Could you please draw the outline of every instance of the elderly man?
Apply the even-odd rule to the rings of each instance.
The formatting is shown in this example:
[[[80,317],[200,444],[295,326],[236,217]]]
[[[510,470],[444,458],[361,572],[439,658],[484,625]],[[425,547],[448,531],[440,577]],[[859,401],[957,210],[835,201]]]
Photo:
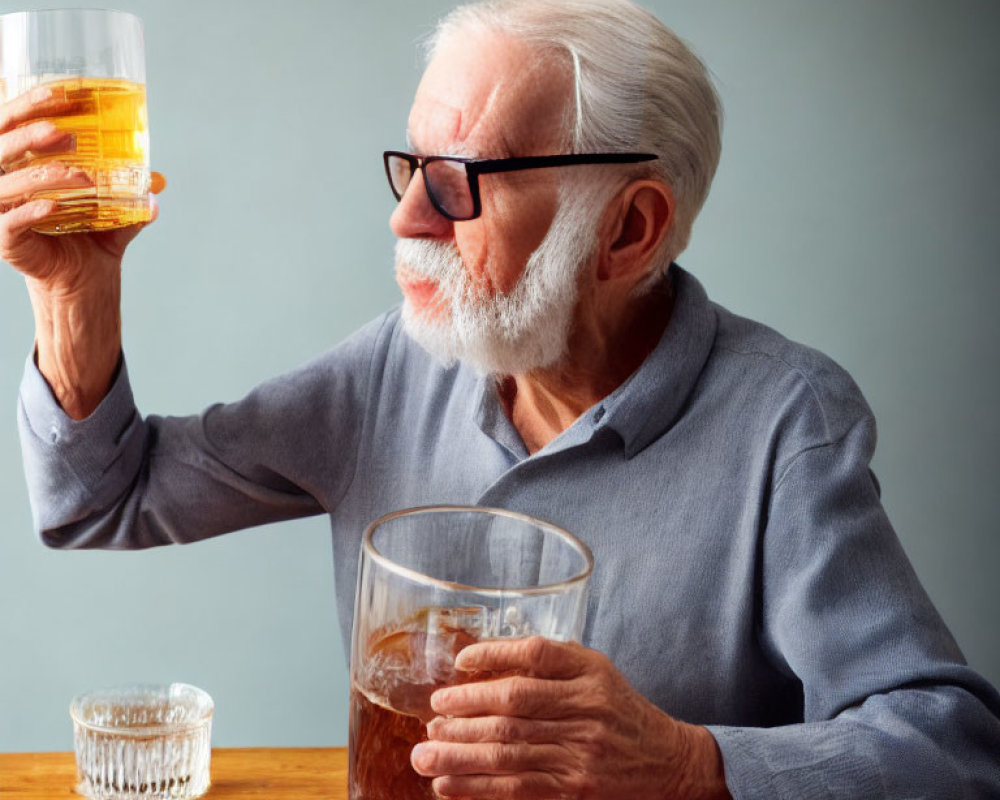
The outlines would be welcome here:
[[[33,506],[43,541],[54,547],[136,548],[195,540],[270,521],[326,512],[332,522],[341,628],[348,637],[362,524],[392,509],[435,503],[497,505],[547,518],[580,535],[596,555],[585,647],[533,639],[472,644],[458,658],[459,668],[510,671],[513,676],[436,691],[427,741],[413,749],[412,764],[441,795],[482,798],[739,798],[986,797],[1000,794],[1000,697],[967,666],[899,549],[868,466],[876,438],[871,413],[850,378],[828,359],[711,303],[696,280],[675,264],[710,185],[720,149],[718,102],[701,63],[660,21],[625,0],[513,0],[459,8],[441,24],[409,118],[409,153],[385,153],[386,172],[399,202],[391,220],[404,303],[316,361],[192,419],[138,416],[120,356],[119,281],[122,252],[137,230],[46,239],[29,229],[54,209],[49,201],[20,199],[30,190],[82,180],[61,169],[1,176],[0,252],[27,277],[37,322],[37,352],[25,372],[18,415]],[[2,108],[0,156],[9,163],[26,149],[72,147],[42,123],[14,126],[59,109],[59,99],[39,93]]]

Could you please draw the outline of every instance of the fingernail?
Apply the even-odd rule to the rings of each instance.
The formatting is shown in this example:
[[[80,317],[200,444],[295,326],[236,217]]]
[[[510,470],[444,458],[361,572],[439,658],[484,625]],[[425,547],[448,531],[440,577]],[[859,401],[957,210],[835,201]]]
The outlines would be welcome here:
[[[39,103],[48,99],[52,96],[52,92],[50,88],[42,86],[43,87],[37,87],[30,92],[30,99],[32,103]]]
[[[53,123],[49,121],[43,121],[38,123],[37,124],[37,131],[38,135],[43,137],[52,135],[56,131],[58,130],[57,126]]]
[[[419,743],[411,750],[411,763],[414,767],[423,768],[427,766],[426,761],[428,757],[428,749],[427,744]]]
[[[447,790],[445,782],[441,779],[435,779],[432,783],[432,790],[435,796],[441,798],[449,798],[454,796]]]

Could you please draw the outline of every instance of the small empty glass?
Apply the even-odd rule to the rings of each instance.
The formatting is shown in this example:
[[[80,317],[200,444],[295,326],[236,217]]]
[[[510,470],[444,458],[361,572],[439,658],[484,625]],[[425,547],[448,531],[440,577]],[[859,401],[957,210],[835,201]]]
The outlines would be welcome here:
[[[471,507],[429,507],[393,513],[379,519],[366,530],[361,550],[353,630],[349,740],[349,797],[353,800],[412,800],[435,797],[429,779],[419,776],[409,764],[413,746],[426,738],[426,723],[434,717],[429,698],[438,687],[495,676],[457,672],[453,659],[464,646],[480,640],[538,635],[557,640],[579,640],[583,630],[592,557],[586,546],[562,528],[510,511]]]
[[[201,689],[181,682],[167,685],[140,685],[88,692],[73,699],[70,710],[74,725],[74,738],[78,781],[77,792],[95,800],[185,800],[202,796],[209,788],[211,725],[214,707],[211,697]]]

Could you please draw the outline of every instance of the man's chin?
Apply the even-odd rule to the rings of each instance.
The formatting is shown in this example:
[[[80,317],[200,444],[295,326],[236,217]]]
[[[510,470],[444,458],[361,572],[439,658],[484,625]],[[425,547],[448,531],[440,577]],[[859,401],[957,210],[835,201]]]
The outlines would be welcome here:
[[[453,333],[450,328],[448,318],[439,316],[429,319],[422,309],[416,309],[410,299],[404,295],[401,315],[404,332],[445,367],[449,367],[458,361]]]
[[[543,369],[558,361],[564,353],[564,347],[555,346],[558,338],[553,331],[550,337],[525,335],[516,343],[507,341],[501,345],[496,337],[469,335],[461,335],[455,328],[451,319],[429,321],[413,309],[409,301],[403,301],[402,320],[405,332],[446,369],[460,362],[480,374],[496,377],[523,374],[536,369]]]

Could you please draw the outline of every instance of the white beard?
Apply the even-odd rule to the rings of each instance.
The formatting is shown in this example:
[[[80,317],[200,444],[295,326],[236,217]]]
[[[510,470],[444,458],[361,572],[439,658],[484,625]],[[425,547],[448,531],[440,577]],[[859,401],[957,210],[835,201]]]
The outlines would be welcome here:
[[[593,197],[584,192],[564,198],[543,241],[531,255],[519,280],[509,293],[483,297],[476,294],[457,250],[452,243],[415,239],[400,239],[396,245],[396,268],[403,273],[437,281],[439,292],[432,305],[439,313],[421,313],[406,299],[401,313],[405,331],[446,367],[459,360],[483,373],[498,376],[517,375],[556,364],[565,356],[577,301],[579,276],[592,260],[596,238]]]

